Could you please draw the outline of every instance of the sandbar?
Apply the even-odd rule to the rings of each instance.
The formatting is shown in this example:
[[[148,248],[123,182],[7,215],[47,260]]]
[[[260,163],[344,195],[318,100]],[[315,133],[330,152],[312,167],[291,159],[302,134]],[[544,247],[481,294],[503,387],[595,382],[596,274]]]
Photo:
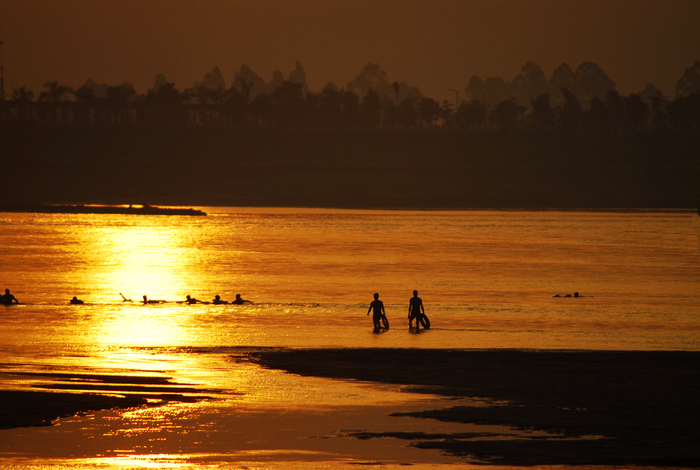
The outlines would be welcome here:
[[[700,352],[652,351],[554,351],[379,349],[279,349],[251,353],[251,360],[265,367],[284,370],[298,375],[369,381],[404,385],[405,391],[481,399],[478,405],[402,414],[411,416],[456,422],[507,426],[512,428],[545,431],[547,436],[506,438],[502,435],[447,435],[379,433],[356,433],[355,437],[363,439],[389,437],[408,440],[416,447],[440,449],[447,453],[488,463],[504,465],[633,465],[700,467],[700,399]]]

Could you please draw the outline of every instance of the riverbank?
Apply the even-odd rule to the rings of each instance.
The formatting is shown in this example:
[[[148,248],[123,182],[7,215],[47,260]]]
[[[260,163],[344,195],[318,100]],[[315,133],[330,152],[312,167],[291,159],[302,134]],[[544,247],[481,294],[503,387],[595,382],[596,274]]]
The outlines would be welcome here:
[[[490,433],[476,435],[450,434],[356,432],[351,435],[359,439],[388,438],[404,439],[421,448],[439,449],[454,455],[475,457],[484,462],[508,465],[630,465],[697,467],[700,463],[698,417],[700,413],[697,397],[700,392],[700,352],[527,351],[505,350],[472,351],[460,350],[328,349],[322,350],[276,350],[253,353],[253,360],[263,366],[308,376],[361,380],[404,385],[408,391],[481,399],[477,405],[403,414],[410,416],[456,422],[506,426],[548,432],[551,436],[513,439]]]
[[[455,457],[502,465],[627,465],[697,467],[700,463],[698,416],[700,412],[697,396],[700,391],[700,352],[468,350],[371,349],[269,349],[246,352],[247,359],[269,369],[278,369],[303,376],[368,381],[400,385],[405,392],[473,399],[472,405],[391,414],[438,421],[492,426],[484,431],[472,429],[468,432],[398,431],[390,424],[392,430],[364,429],[361,412],[339,437],[364,442],[370,449],[374,439],[394,439],[413,448],[438,450]],[[24,374],[23,380],[36,381],[31,389],[0,391],[0,428],[51,425],[57,418],[108,409],[156,406],[172,402],[192,402],[205,399],[207,391],[173,383],[166,377],[115,376],[86,374],[41,374]],[[495,426],[530,432],[498,431]]]
[[[697,208],[700,203],[700,134],[581,134],[518,132],[401,131],[168,128],[57,128],[34,126],[8,126],[0,128],[0,139],[3,143],[3,174],[7,175],[0,190],[0,203],[121,204],[145,204],[171,206],[224,206],[428,209],[512,208]]]
[[[57,419],[84,413],[110,409],[121,409],[148,406],[157,406],[172,402],[192,402],[203,399],[202,391],[192,387],[173,384],[168,378],[158,377],[77,373],[65,373],[16,372],[2,374],[9,376],[2,379],[20,380],[25,381],[25,386],[20,389],[0,390],[0,429],[37,426],[51,426]]]

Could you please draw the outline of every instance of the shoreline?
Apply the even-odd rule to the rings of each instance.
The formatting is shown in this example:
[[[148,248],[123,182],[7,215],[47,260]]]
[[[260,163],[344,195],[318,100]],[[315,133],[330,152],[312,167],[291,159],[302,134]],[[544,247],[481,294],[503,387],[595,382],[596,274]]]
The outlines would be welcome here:
[[[302,376],[399,385],[404,392],[474,400],[474,405],[398,413],[389,407],[392,416],[404,416],[454,423],[502,426],[515,430],[536,431],[516,436],[495,431],[439,433],[425,432],[368,431],[359,423],[344,435],[348,440],[397,439],[412,447],[442,451],[448,455],[491,464],[524,466],[535,465],[626,465],[700,467],[700,430],[696,424],[700,412],[700,351],[668,351],[513,350],[335,348],[327,349],[301,349],[269,348],[244,352],[245,360],[263,367]],[[205,394],[214,392],[171,382],[169,378],[122,375],[23,373],[35,382],[31,389],[0,390],[0,429],[51,425],[56,419],[100,410],[158,406],[171,402],[193,402],[209,398]]]
[[[505,465],[642,465],[692,467],[700,466],[700,433],[696,420],[700,413],[700,352],[468,350],[327,349],[323,350],[277,350],[252,353],[250,359],[264,367],[283,370],[295,374],[346,380],[359,380],[404,385],[409,392],[478,398],[490,406],[463,406],[400,415],[463,423],[495,425],[553,433],[552,437],[504,439],[502,435],[479,436],[379,433],[355,433],[354,437],[364,439],[387,437],[409,440],[413,446],[440,450],[456,456],[476,458],[483,462]]]

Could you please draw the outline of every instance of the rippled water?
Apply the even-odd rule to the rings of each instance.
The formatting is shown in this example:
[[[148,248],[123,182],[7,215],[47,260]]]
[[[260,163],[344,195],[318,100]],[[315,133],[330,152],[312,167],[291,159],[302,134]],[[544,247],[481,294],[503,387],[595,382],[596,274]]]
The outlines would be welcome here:
[[[229,359],[248,347],[529,348],[566,349],[700,350],[700,217],[690,212],[442,212],[205,208],[209,217],[189,217],[37,214],[0,214],[0,282],[18,298],[22,305],[0,308],[0,387],[28,387],[33,382],[15,372],[80,371],[168,376],[177,382],[220,391],[225,398],[220,404],[176,405],[137,412],[152,426],[163,419],[164,408],[172,409],[173,432],[160,442],[164,428],[145,432],[132,415],[117,412],[103,424],[125,430],[132,438],[85,429],[85,420],[76,420],[68,436],[87,435],[103,446],[65,456],[66,445],[48,444],[49,449],[36,449],[36,433],[49,433],[59,443],[57,428],[0,432],[15,437],[0,446],[1,457],[24,441],[27,450],[18,457],[44,465],[77,465],[82,460],[116,452],[120,457],[142,455],[136,449],[150,431],[158,434],[145,452],[145,462],[156,462],[154,455],[181,455],[167,465],[182,466],[192,463],[186,456],[232,462],[283,461],[270,443],[252,458],[248,453],[256,445],[208,445],[227,435],[232,414],[286,409],[309,410],[338,406],[359,410],[388,404],[413,406],[416,399],[392,390],[290,377]],[[407,332],[407,303],[413,289],[418,289],[434,328],[418,335]],[[384,302],[392,329],[382,334],[372,334],[372,319],[365,314],[375,291]],[[237,292],[254,303],[243,305],[183,304],[186,294],[210,302],[217,293],[230,302]],[[213,438],[188,441],[206,415]],[[177,434],[181,451],[156,444],[171,442]],[[168,303],[142,305],[142,295]],[[85,300],[85,305],[68,305],[73,295]],[[553,297],[578,292],[582,297]],[[195,414],[176,418],[185,409]]]

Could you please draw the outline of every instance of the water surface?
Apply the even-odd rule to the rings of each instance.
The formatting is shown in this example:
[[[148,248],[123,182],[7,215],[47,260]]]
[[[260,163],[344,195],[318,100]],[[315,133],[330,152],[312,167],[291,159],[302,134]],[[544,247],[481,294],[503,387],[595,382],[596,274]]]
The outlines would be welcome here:
[[[690,212],[442,212],[205,208],[209,217],[30,214],[0,214],[0,280],[23,304],[0,309],[0,388],[25,388],[42,382],[16,373],[32,372],[111,373],[162,376],[214,392],[221,400],[98,415],[92,429],[85,419],[65,420],[58,428],[6,430],[0,454],[33,465],[121,465],[129,461],[180,467],[215,462],[278,465],[311,459],[352,461],[376,444],[329,436],[342,428],[330,416],[383,416],[395,408],[423,406],[415,396],[396,389],[294,377],[232,359],[252,347],[338,347],[700,350],[700,313],[700,217]],[[290,410],[310,416],[322,446],[297,445],[281,453],[279,432],[270,441],[245,437],[276,426]],[[407,332],[407,302],[415,288],[422,298],[434,328],[418,335]],[[385,303],[391,330],[373,335],[367,309],[375,291]],[[243,305],[183,304],[186,294],[208,302],[217,294],[230,302],[237,292],[254,303]],[[413,449],[408,461],[445,462],[439,455]],[[301,420],[289,418],[289,432],[309,435]],[[142,295],[167,303],[142,305]],[[73,295],[85,300],[85,305],[68,305]],[[203,421],[210,426],[205,439],[201,434]],[[581,297],[553,297],[578,292]]]

